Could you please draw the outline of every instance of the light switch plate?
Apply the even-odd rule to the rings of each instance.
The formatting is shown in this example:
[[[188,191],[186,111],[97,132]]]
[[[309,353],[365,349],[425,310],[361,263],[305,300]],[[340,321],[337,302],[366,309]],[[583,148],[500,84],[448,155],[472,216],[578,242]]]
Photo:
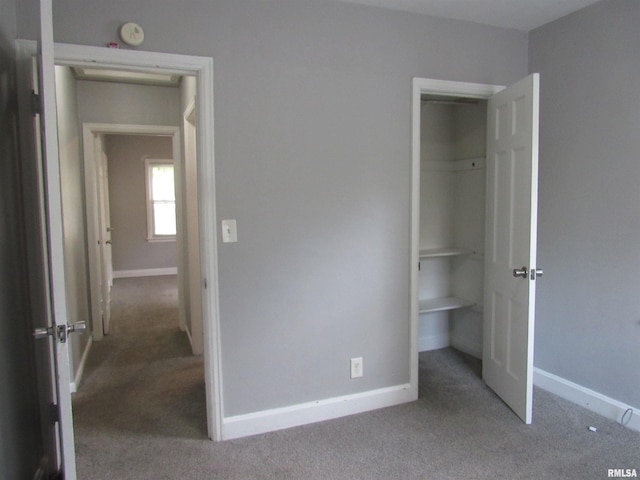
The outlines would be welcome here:
[[[222,220],[222,237],[223,243],[232,243],[237,242],[237,224],[235,218],[230,220]]]

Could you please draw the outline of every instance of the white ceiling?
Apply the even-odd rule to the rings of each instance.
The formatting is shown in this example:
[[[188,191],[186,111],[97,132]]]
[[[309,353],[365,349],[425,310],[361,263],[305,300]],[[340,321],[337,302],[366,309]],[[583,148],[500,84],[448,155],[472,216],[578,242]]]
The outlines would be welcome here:
[[[501,27],[527,31],[531,30],[594,3],[599,0],[341,0],[348,2],[375,6],[397,10],[426,14],[441,17],[476,22]]]

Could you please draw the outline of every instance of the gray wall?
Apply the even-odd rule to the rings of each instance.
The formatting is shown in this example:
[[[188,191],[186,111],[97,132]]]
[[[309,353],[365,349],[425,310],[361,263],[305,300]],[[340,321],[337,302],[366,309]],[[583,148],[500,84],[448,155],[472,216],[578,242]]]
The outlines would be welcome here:
[[[545,270],[545,276],[538,285],[536,340],[536,366],[625,403],[640,407],[640,348],[640,296],[637,291],[640,262],[638,247],[640,240],[640,133],[640,96],[637,89],[640,76],[640,29],[640,3],[636,0],[603,1],[530,33],[529,70],[541,73],[541,110],[539,199],[539,263]]]
[[[24,226],[22,220],[22,197],[17,136],[17,117],[18,113],[14,42],[18,33],[16,22],[16,3],[12,0],[0,0],[0,91],[0,377],[1,381],[0,394],[0,478],[32,478],[43,450],[40,435],[40,420],[35,385],[35,365],[27,285],[28,279],[24,243]]]
[[[93,81],[77,81],[78,115],[80,122],[101,123],[110,123],[177,126],[181,125],[180,119],[179,98],[180,93],[178,87],[145,86]]]
[[[105,149],[108,159],[111,226],[113,230],[111,237],[113,242],[112,250],[114,271],[138,270],[161,268],[177,268],[177,255],[176,242],[150,242],[146,241],[147,229],[145,159],[173,159],[172,137],[127,135],[105,135]]]
[[[18,32],[17,38],[21,39],[38,40],[40,36],[39,30],[40,26],[40,7],[39,0],[15,0],[16,7],[15,10],[16,14],[15,18]],[[3,8],[2,10],[4,18],[11,19],[11,14],[5,15],[5,9]],[[11,3],[10,0],[5,0],[4,3]]]
[[[219,258],[224,414],[229,416],[406,383],[409,379],[409,250],[411,78],[417,76],[502,84],[513,82],[527,74],[527,35],[521,32],[349,4],[303,0],[193,0],[159,3],[148,0],[118,0],[109,3],[57,0],[54,5],[55,41],[102,46],[116,39],[117,26],[131,18],[145,27],[145,50],[210,56],[214,58],[215,84],[217,207],[218,219],[237,218],[239,243],[219,245]],[[363,356],[365,377],[352,382],[349,377],[349,357]]]
[[[83,164],[80,149],[80,134],[77,110],[76,82],[70,68],[56,66],[56,98],[58,121],[58,132],[63,221],[65,276],[68,320],[69,324],[90,319],[89,300],[90,296],[88,270],[87,238],[84,217]],[[71,349],[71,379],[75,378],[89,335],[70,335]]]

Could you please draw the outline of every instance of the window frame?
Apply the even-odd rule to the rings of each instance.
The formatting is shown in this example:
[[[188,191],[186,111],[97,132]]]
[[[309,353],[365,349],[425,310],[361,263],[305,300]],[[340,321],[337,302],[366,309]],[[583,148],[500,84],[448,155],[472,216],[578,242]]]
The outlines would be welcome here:
[[[175,242],[177,239],[177,204],[175,194],[173,203],[176,210],[176,234],[172,235],[155,234],[154,207],[154,201],[152,197],[153,188],[152,185],[152,169],[157,166],[172,166],[174,173],[174,192],[175,190],[175,179],[176,167],[173,159],[155,159],[147,158],[144,163],[145,165],[145,197],[146,207],[147,233],[146,240],[151,243],[160,242]]]

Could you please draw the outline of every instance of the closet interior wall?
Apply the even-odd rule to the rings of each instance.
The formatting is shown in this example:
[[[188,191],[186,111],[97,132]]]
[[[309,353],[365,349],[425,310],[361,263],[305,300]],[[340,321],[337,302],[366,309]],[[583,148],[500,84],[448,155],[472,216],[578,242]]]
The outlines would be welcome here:
[[[421,113],[420,251],[419,298],[420,303],[419,350],[424,351],[451,346],[479,358],[482,356],[482,344],[485,213],[486,113],[486,101],[459,104],[429,101],[430,97],[423,97]]]

